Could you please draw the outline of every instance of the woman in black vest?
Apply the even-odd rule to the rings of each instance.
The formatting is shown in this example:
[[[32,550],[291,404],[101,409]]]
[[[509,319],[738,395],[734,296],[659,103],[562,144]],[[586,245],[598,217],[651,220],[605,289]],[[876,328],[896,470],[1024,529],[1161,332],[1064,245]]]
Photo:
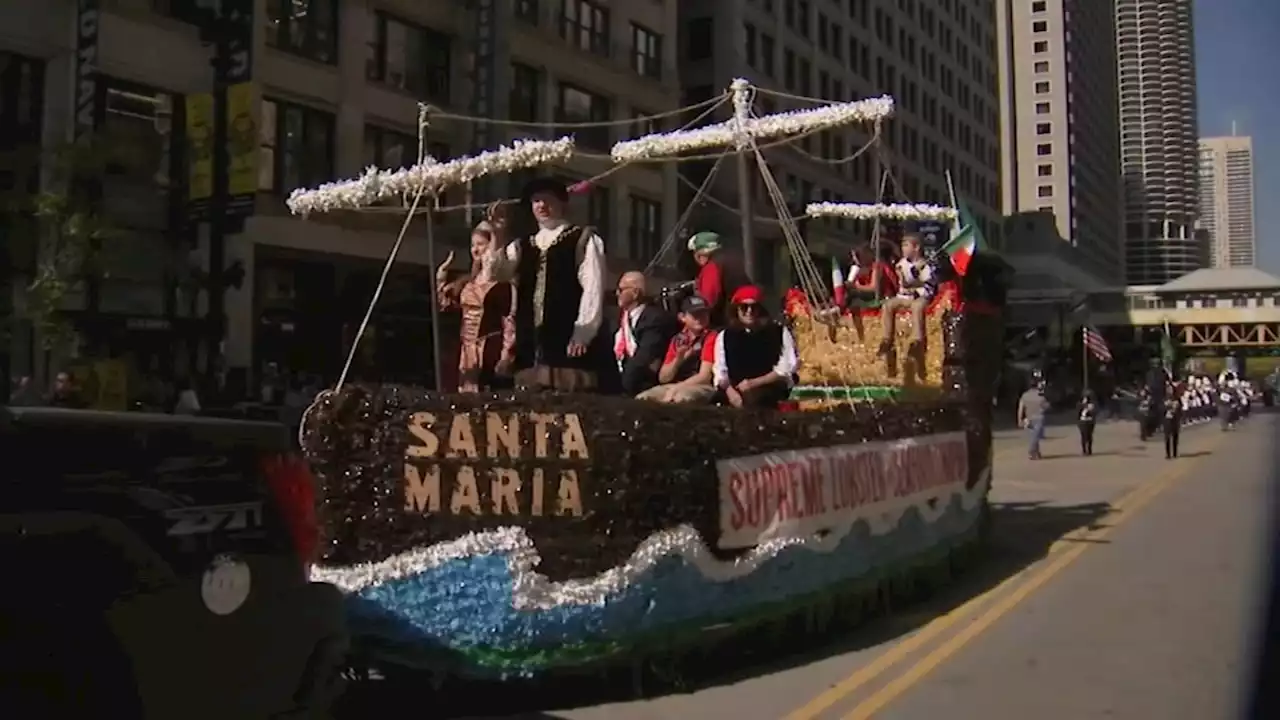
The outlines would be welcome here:
[[[713,375],[715,387],[728,403],[735,407],[775,407],[789,397],[798,361],[794,339],[788,329],[772,320],[762,304],[763,294],[759,286],[749,285],[738,289],[730,299],[731,316],[729,326],[717,336],[713,358]]]

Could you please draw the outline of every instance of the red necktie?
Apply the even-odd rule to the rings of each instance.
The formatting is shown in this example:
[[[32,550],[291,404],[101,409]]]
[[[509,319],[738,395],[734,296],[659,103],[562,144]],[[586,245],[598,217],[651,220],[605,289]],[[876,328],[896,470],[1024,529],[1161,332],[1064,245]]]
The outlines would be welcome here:
[[[626,336],[627,328],[628,314],[626,310],[622,310],[620,314],[619,329],[615,346],[615,355],[617,360],[621,362],[628,356],[628,349]]]

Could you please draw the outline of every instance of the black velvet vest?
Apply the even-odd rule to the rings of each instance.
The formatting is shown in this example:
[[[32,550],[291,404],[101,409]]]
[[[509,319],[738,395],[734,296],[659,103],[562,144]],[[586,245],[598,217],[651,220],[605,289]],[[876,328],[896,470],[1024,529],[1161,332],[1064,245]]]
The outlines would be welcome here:
[[[772,324],[749,332],[745,328],[735,327],[724,330],[724,353],[730,382],[735,385],[741,381],[762,376],[771,371],[777,363],[781,354],[783,337],[783,327],[778,324]]]
[[[578,278],[579,258],[578,247],[584,240],[582,235],[594,232],[589,228],[570,226],[562,231],[557,242],[543,253],[533,242],[533,235],[521,239],[520,259],[517,271],[518,302],[516,312],[516,370],[537,366],[588,368],[587,358],[568,358],[567,347],[573,332],[583,290]]]

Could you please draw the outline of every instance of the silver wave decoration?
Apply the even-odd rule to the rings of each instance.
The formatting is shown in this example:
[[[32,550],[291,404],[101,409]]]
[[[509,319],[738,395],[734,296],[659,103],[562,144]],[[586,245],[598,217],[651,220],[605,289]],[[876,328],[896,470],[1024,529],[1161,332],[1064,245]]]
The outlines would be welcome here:
[[[741,557],[730,560],[716,559],[696,529],[686,525],[655,533],[641,544],[626,563],[591,578],[554,582],[536,571],[541,556],[523,528],[515,526],[468,534],[455,540],[412,550],[378,562],[338,567],[317,567],[312,570],[312,580],[330,583],[349,593],[422,573],[452,561],[479,556],[505,554],[514,583],[512,602],[515,609],[530,610],[549,609],[566,605],[600,605],[629,586],[667,556],[680,556],[712,582],[725,582],[747,576],[789,547],[802,547],[813,552],[828,553],[835,549],[859,519],[869,522],[872,534],[878,535],[893,530],[908,507],[915,507],[929,523],[941,516],[953,495],[960,495],[964,510],[972,510],[986,495],[991,477],[990,463],[973,489],[948,492],[944,503],[938,494],[919,497],[890,511],[863,518],[852,519],[822,536],[788,537],[765,541]]]

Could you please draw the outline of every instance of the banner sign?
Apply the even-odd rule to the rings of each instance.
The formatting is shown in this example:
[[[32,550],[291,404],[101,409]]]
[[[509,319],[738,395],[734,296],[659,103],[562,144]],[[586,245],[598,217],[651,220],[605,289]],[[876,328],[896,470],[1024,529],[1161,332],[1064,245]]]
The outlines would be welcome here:
[[[923,221],[916,224],[916,231],[920,236],[923,253],[930,261],[934,260],[937,254],[946,243],[948,226],[938,221]]]
[[[720,503],[719,549],[748,548],[775,539],[807,537],[819,532],[848,527],[859,520],[872,520],[885,515],[895,524],[909,507],[923,503],[949,502],[952,493],[963,491],[969,476],[969,459],[965,432],[953,432],[889,441],[792,450],[717,461]]]
[[[89,135],[96,129],[98,112],[98,69],[100,4],[99,0],[78,0],[76,20],[76,46],[74,106],[74,138],[78,140]]]
[[[226,93],[228,182],[228,202],[227,211],[232,215],[247,216],[252,214],[258,188],[258,158],[259,154],[258,131],[255,92],[252,82],[241,82],[227,88]]]
[[[197,220],[206,219],[210,201],[214,190],[214,99],[212,94],[187,95],[185,102],[185,120],[188,160],[188,213],[191,218]]]

